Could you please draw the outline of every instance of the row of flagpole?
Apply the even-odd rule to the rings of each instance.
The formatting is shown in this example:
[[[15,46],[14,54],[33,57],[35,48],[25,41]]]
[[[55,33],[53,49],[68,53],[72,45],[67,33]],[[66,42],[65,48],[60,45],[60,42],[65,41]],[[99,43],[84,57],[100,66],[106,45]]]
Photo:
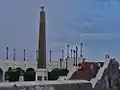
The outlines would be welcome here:
[[[78,55],[78,49],[77,45],[75,50],[71,49],[71,56],[69,56],[70,46],[71,45],[67,44],[67,56],[66,57],[67,59],[71,57],[72,58],[74,59],[74,63],[76,66]],[[83,49],[83,43],[81,43],[80,46],[80,55],[81,59],[83,56],[83,52],[82,47]],[[17,49],[13,48],[13,58],[11,59],[16,60],[16,50]],[[9,54],[8,53],[9,49],[7,45],[6,50],[6,55],[5,59],[9,59]],[[61,50],[61,60],[64,61],[64,50]],[[24,58],[23,58],[25,62],[26,58],[26,49],[23,50],[24,54],[23,53]],[[50,52],[49,61],[52,61],[52,50],[51,51],[50,49],[49,54]],[[35,52],[38,54],[38,51]],[[76,63],[75,61],[76,58]],[[37,54],[37,56],[38,56],[38,55]]]
[[[70,49],[70,45],[68,43],[67,45],[67,54],[66,58],[71,58],[69,57],[74,58],[75,54],[76,56],[77,59],[78,57],[78,49],[77,45],[75,49]],[[80,46],[80,57],[83,57],[83,43],[81,43]],[[62,48],[61,53],[61,58],[63,62],[64,59],[64,50]],[[49,61],[53,60],[52,59],[52,50],[50,50],[49,53],[50,57],[49,55]],[[71,56],[69,55],[69,51],[71,51]]]
[[[69,58],[73,58],[73,66],[77,66],[78,62],[78,60],[77,60],[79,56],[78,55],[78,49],[77,45],[75,49],[71,49],[71,57],[69,56],[70,46],[71,45],[67,44],[67,55],[65,61],[66,59],[66,70],[68,67],[68,60]],[[80,46],[80,58],[83,63],[85,59],[83,56],[83,43],[81,43]],[[61,54],[60,63],[60,68],[62,68],[62,63],[64,60],[64,50],[61,50]],[[52,60],[51,57],[52,50],[50,50],[50,62]]]
[[[6,50],[6,55],[5,59],[9,59],[9,49],[7,45]],[[16,60],[16,50],[17,49],[13,48],[13,58],[11,59]],[[23,57],[24,55],[24,62],[26,59],[26,49],[24,49],[23,52],[24,52]]]

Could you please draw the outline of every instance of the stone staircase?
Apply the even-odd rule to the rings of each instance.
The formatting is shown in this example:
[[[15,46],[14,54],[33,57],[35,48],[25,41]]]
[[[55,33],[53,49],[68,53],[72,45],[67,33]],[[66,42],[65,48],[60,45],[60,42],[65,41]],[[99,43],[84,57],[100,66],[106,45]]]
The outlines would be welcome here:
[[[99,69],[99,67],[97,63],[91,62],[83,62],[82,64],[84,65],[83,70],[79,71],[78,70],[74,72],[70,78],[70,80],[88,80],[88,81],[92,79],[90,78],[94,78],[96,75]]]

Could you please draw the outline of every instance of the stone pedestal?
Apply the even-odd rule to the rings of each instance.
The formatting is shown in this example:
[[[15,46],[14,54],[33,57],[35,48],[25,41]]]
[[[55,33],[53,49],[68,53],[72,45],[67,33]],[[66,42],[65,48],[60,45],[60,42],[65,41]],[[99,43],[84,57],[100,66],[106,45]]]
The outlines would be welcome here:
[[[24,81],[24,73],[21,73],[19,77],[19,81]]]
[[[36,81],[43,81],[48,80],[48,70],[46,69],[36,69]]]
[[[24,81],[24,76],[20,76],[19,79],[19,81]]]

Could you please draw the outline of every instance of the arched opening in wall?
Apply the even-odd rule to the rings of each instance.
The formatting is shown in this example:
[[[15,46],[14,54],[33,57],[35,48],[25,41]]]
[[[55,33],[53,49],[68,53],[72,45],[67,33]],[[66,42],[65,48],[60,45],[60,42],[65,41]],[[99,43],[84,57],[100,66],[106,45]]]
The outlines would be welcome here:
[[[9,67],[7,71],[6,71],[4,76],[5,78],[5,80],[9,80],[10,76],[10,72],[12,71],[12,67]]]
[[[3,80],[3,71],[0,67],[0,82],[4,81]]]
[[[21,72],[25,72],[24,71],[22,68],[18,67],[15,69],[21,73]]]
[[[24,74],[24,80],[27,81],[35,81],[35,70],[32,68],[28,68]]]
[[[27,70],[26,68],[26,72],[30,72],[31,71],[35,72],[36,71],[32,68],[28,68]]]

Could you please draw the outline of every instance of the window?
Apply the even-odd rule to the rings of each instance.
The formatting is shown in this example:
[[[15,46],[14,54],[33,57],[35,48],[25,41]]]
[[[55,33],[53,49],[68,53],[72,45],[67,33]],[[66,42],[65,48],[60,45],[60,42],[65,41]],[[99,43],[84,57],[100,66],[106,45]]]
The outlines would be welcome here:
[[[42,76],[38,76],[37,80],[42,81]]]
[[[47,76],[44,76],[44,80],[47,80]]]

